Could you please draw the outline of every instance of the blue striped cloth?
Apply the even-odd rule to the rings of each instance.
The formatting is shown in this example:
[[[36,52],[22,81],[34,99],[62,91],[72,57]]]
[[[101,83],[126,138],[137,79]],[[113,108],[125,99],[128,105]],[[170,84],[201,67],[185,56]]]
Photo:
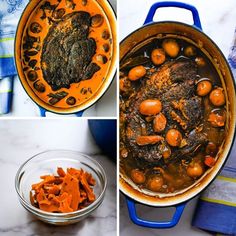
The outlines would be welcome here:
[[[28,1],[24,0],[0,0],[0,114],[5,114],[10,112],[11,102],[12,104],[13,82],[14,76],[18,75],[17,74],[14,63],[14,39],[17,25],[21,14]]]
[[[226,164],[220,174],[215,180],[202,195],[199,200],[195,213],[193,220],[192,225],[199,228],[210,232],[216,234],[232,235],[236,235],[236,141],[235,141],[230,155],[228,159]],[[228,59],[232,70],[234,75],[234,79],[236,79],[236,37],[234,42]]]

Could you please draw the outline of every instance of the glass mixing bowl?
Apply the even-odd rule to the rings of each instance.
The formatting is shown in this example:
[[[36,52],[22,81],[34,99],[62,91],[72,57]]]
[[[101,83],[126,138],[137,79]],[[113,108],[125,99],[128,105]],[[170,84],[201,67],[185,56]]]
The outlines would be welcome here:
[[[34,156],[21,165],[16,175],[15,182],[15,186],[19,199],[19,200],[23,207],[39,219],[47,223],[57,225],[65,225],[74,223],[78,222],[82,220],[91,214],[103,201],[107,184],[107,180],[105,172],[101,165],[96,161],[92,158],[84,154],[77,152],[73,151],[59,150],[53,150],[40,153]],[[74,212],[68,213],[52,213],[43,211],[33,206],[30,201],[30,192],[32,184],[40,182],[40,176],[50,174],[56,174],[57,167],[61,167],[65,169],[71,167],[79,169],[81,168],[86,171],[92,174],[93,178],[96,180],[96,184],[94,187],[94,192],[96,196],[96,200],[91,204],[83,209]]]

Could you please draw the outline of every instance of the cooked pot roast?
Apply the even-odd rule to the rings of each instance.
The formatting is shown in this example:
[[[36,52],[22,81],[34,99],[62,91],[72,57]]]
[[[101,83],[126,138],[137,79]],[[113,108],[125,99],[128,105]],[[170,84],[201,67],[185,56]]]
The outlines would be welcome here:
[[[41,59],[41,65],[44,78],[54,91],[63,88],[69,88],[71,83],[79,82],[82,80],[88,80],[101,68],[96,63],[92,62],[92,58],[95,54],[96,50],[96,41],[92,38],[88,38],[89,30],[91,22],[91,17],[88,12],[78,11],[66,15],[61,20],[54,22],[44,40]]]
[[[165,37],[165,39],[157,38],[132,50],[122,59],[120,69],[120,168],[121,172],[130,178],[140,188],[144,188],[154,192],[168,193],[177,191],[189,186],[202,176],[206,170],[214,166],[219,148],[224,139],[226,118],[225,105],[226,100],[218,74],[205,55],[198,48],[183,40]]]
[[[182,153],[184,155],[192,155],[195,147],[207,141],[203,133],[194,134],[195,142],[194,146],[193,146],[191,141],[192,137],[189,137],[189,133],[203,121],[203,113],[204,107],[202,102],[202,98],[198,97],[194,94],[195,90],[195,81],[197,78],[197,65],[191,61],[186,59],[182,59],[175,62],[168,62],[162,66],[154,73],[150,73],[149,77],[150,77],[140,91],[130,100],[129,104],[128,113],[126,119],[126,128],[132,135],[126,135],[126,142],[133,156],[143,159],[150,162],[158,162],[162,157],[162,153],[163,145],[168,145],[164,140],[159,143],[160,144],[148,146],[150,145],[139,146],[136,141],[138,136],[155,134],[153,127],[152,122],[146,122],[145,119],[139,111],[139,107],[141,102],[147,99],[159,99],[162,103],[162,113],[167,117],[167,124],[164,133],[171,128],[178,127],[182,134],[186,140],[186,147],[180,151],[177,149],[172,152],[172,156],[177,156]]]

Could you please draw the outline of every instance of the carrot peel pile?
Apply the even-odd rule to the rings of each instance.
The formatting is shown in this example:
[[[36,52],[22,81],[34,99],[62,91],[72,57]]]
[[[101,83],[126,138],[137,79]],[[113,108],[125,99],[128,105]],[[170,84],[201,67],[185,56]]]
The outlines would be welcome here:
[[[93,191],[93,186],[95,186],[96,182],[92,175],[82,169],[69,168],[68,167],[66,173],[61,167],[57,167],[57,175],[49,175],[41,176],[42,181],[38,183],[32,185],[32,189],[30,192],[30,198],[31,204],[40,209],[48,212],[61,213],[67,213],[75,211],[82,209],[90,204],[95,201],[96,197]]]

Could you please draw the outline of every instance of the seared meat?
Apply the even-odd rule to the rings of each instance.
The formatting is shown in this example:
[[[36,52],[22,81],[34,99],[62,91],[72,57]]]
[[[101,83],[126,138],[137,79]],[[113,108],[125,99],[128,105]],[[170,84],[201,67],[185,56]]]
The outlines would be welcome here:
[[[193,129],[196,125],[198,125],[201,120],[203,111],[202,104],[202,100],[201,98],[197,96],[192,96],[194,97],[186,98],[181,98],[178,100],[174,100],[169,103],[165,103],[164,109],[165,113],[169,119],[170,120],[176,121],[180,127],[184,130],[189,131]]]
[[[96,44],[94,39],[88,37],[91,18],[89,13],[81,11],[68,14],[59,21],[55,22],[51,27],[43,43],[43,47],[41,59],[41,64],[44,78],[54,91],[63,88],[69,88],[71,83],[80,82],[78,81],[90,79],[100,68],[97,64],[91,62],[96,50]]]
[[[156,163],[162,158],[163,145],[167,145],[164,139],[157,144],[142,146],[138,146],[136,142],[136,138],[141,135],[154,135],[153,126],[153,122],[145,122],[145,117],[140,114],[139,107],[141,102],[147,99],[159,99],[162,103],[162,113],[167,117],[167,125],[162,135],[164,138],[168,129],[172,128],[176,128],[181,131],[183,137],[186,141],[187,145],[182,148],[172,148],[172,156],[177,158],[181,155],[184,156],[194,152],[200,144],[205,143],[206,139],[203,133],[198,133],[193,129],[200,124],[203,118],[203,108],[202,99],[194,94],[195,87],[194,89],[195,80],[197,77],[197,68],[195,63],[187,59],[183,59],[173,62],[167,62],[162,66],[148,78],[146,83],[135,96],[131,96],[126,115],[126,133],[124,143],[128,144],[131,155],[135,158],[140,158],[149,162]]]
[[[194,154],[198,149],[201,145],[206,144],[207,140],[207,139],[206,135],[200,132],[197,132],[195,129],[191,131],[187,138],[187,146],[183,147],[183,148],[176,151],[172,157],[175,158],[179,158],[184,157],[189,158],[194,155]]]

